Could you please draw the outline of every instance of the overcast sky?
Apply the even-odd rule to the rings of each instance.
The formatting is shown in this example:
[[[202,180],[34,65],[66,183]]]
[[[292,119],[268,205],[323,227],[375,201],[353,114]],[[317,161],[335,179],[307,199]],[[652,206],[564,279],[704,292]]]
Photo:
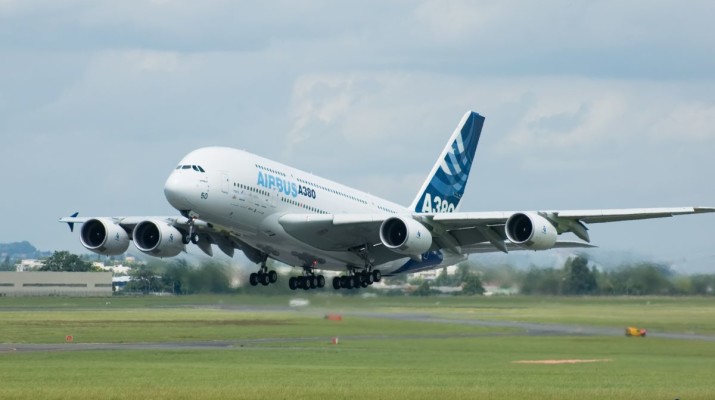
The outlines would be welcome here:
[[[0,0],[0,178],[1,242],[28,240],[42,250],[84,251],[77,237],[56,220],[77,210],[82,215],[175,215],[162,194],[164,181],[180,159],[194,148],[210,145],[238,147],[408,205],[463,113],[471,108],[487,117],[461,211],[611,208],[714,205],[715,128],[715,1],[386,1],[341,2],[337,1],[272,2],[137,0],[114,1]],[[592,242],[615,253],[637,254],[668,262],[681,269],[715,271],[714,215],[591,226]]]

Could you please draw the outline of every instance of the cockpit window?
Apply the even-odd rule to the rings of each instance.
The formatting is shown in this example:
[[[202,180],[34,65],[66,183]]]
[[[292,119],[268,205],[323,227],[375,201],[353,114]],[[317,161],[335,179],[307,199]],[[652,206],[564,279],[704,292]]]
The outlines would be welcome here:
[[[205,173],[205,171],[201,166],[197,166],[199,171],[203,173]]]
[[[185,169],[191,169],[191,166],[189,165],[184,165],[180,168]]]
[[[192,165],[192,169],[198,172],[199,170],[197,166],[196,165]]]
[[[182,168],[182,166],[180,165],[176,167],[177,170]]]

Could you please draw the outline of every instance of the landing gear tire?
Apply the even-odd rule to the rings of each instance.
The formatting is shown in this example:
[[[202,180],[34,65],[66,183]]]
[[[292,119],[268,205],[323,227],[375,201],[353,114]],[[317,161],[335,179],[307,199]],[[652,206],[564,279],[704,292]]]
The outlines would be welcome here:
[[[190,243],[191,241],[191,239],[189,235],[188,234],[186,235],[182,235],[182,243],[185,244],[185,245]]]
[[[297,283],[297,279],[294,277],[290,277],[289,280],[289,287],[291,290],[295,290],[298,288]]]
[[[261,274],[259,275],[260,283],[264,286],[266,286],[270,284],[270,280],[268,274]]]
[[[316,283],[318,288],[324,288],[325,286],[325,277],[322,275],[318,275],[316,278]]]
[[[249,277],[249,282],[251,286],[257,286],[259,282],[258,279],[258,274],[256,273],[251,273]]]
[[[190,242],[194,244],[198,244],[199,242],[199,235],[195,233],[194,234],[190,236]]]
[[[342,288],[341,283],[341,278],[336,276],[337,277],[334,277],[332,281],[332,285],[335,290],[338,290]]]
[[[381,272],[378,270],[374,270],[373,272],[372,270],[372,275],[374,283],[375,282],[380,282],[382,277]]]
[[[274,283],[278,281],[277,280],[278,276],[276,271],[272,270],[267,273],[267,274],[270,283]]]

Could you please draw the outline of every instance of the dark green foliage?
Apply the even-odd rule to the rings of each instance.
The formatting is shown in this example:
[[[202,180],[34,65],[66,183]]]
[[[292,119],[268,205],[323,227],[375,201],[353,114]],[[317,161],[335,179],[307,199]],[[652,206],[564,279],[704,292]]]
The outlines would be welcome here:
[[[563,294],[572,295],[585,295],[595,293],[598,287],[596,279],[593,273],[588,266],[588,259],[582,256],[578,256],[567,261],[564,267],[565,276],[562,291]]]
[[[483,286],[481,280],[477,274],[473,273],[470,273],[463,277],[463,285],[462,290],[460,294],[465,295],[483,295],[485,291]]]
[[[38,270],[41,271],[70,272],[93,272],[98,270],[93,267],[91,263],[83,260],[78,256],[65,251],[56,252],[46,259],[44,265]]]
[[[10,255],[6,256],[2,263],[0,265],[0,271],[15,271],[15,266],[11,259],[10,259]]]
[[[667,267],[662,265],[649,263],[642,263],[632,266],[624,267],[610,273],[613,287],[613,293],[621,295],[660,295],[675,294],[675,289],[671,279],[673,275],[672,271]]]
[[[524,275],[521,287],[521,293],[532,295],[553,295],[560,294],[563,275],[561,271],[551,268],[539,268],[533,267]]]
[[[223,264],[212,262],[207,262],[195,267],[190,265],[184,259],[177,259],[167,263],[162,261],[153,261],[134,270],[131,275],[132,279],[126,286],[124,290],[128,292],[137,292],[148,293],[163,292],[177,294],[225,293],[233,292],[230,283],[227,267]]]
[[[411,293],[414,296],[427,296],[438,293],[436,291],[430,288],[430,285],[428,281],[424,281],[420,286]]]

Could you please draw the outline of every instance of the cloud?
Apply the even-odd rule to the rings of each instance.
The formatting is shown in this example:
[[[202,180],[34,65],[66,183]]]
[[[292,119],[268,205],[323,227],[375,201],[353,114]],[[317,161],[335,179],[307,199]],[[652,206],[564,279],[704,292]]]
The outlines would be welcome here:
[[[135,214],[171,212],[160,191],[169,169],[188,151],[205,145],[226,145],[245,149],[406,204],[410,202],[462,114],[471,108],[487,116],[463,210],[611,207],[706,204],[715,194],[703,174],[715,167],[709,150],[715,146],[715,39],[711,19],[715,3],[695,0],[684,7],[679,2],[567,2],[446,1],[337,3],[333,2],[131,1],[119,2],[24,0],[0,0],[0,133],[4,140],[0,156],[15,171],[1,171],[3,181],[23,195],[0,199],[0,208],[14,211],[6,223],[18,228],[0,233],[0,241],[27,238],[44,248],[78,245],[75,237],[35,228],[78,208],[83,213]],[[688,237],[709,237],[700,223],[680,223],[689,234],[672,247],[648,235],[659,229],[628,226],[628,233],[605,231],[605,244],[632,243],[660,251],[667,247],[688,248]]]

